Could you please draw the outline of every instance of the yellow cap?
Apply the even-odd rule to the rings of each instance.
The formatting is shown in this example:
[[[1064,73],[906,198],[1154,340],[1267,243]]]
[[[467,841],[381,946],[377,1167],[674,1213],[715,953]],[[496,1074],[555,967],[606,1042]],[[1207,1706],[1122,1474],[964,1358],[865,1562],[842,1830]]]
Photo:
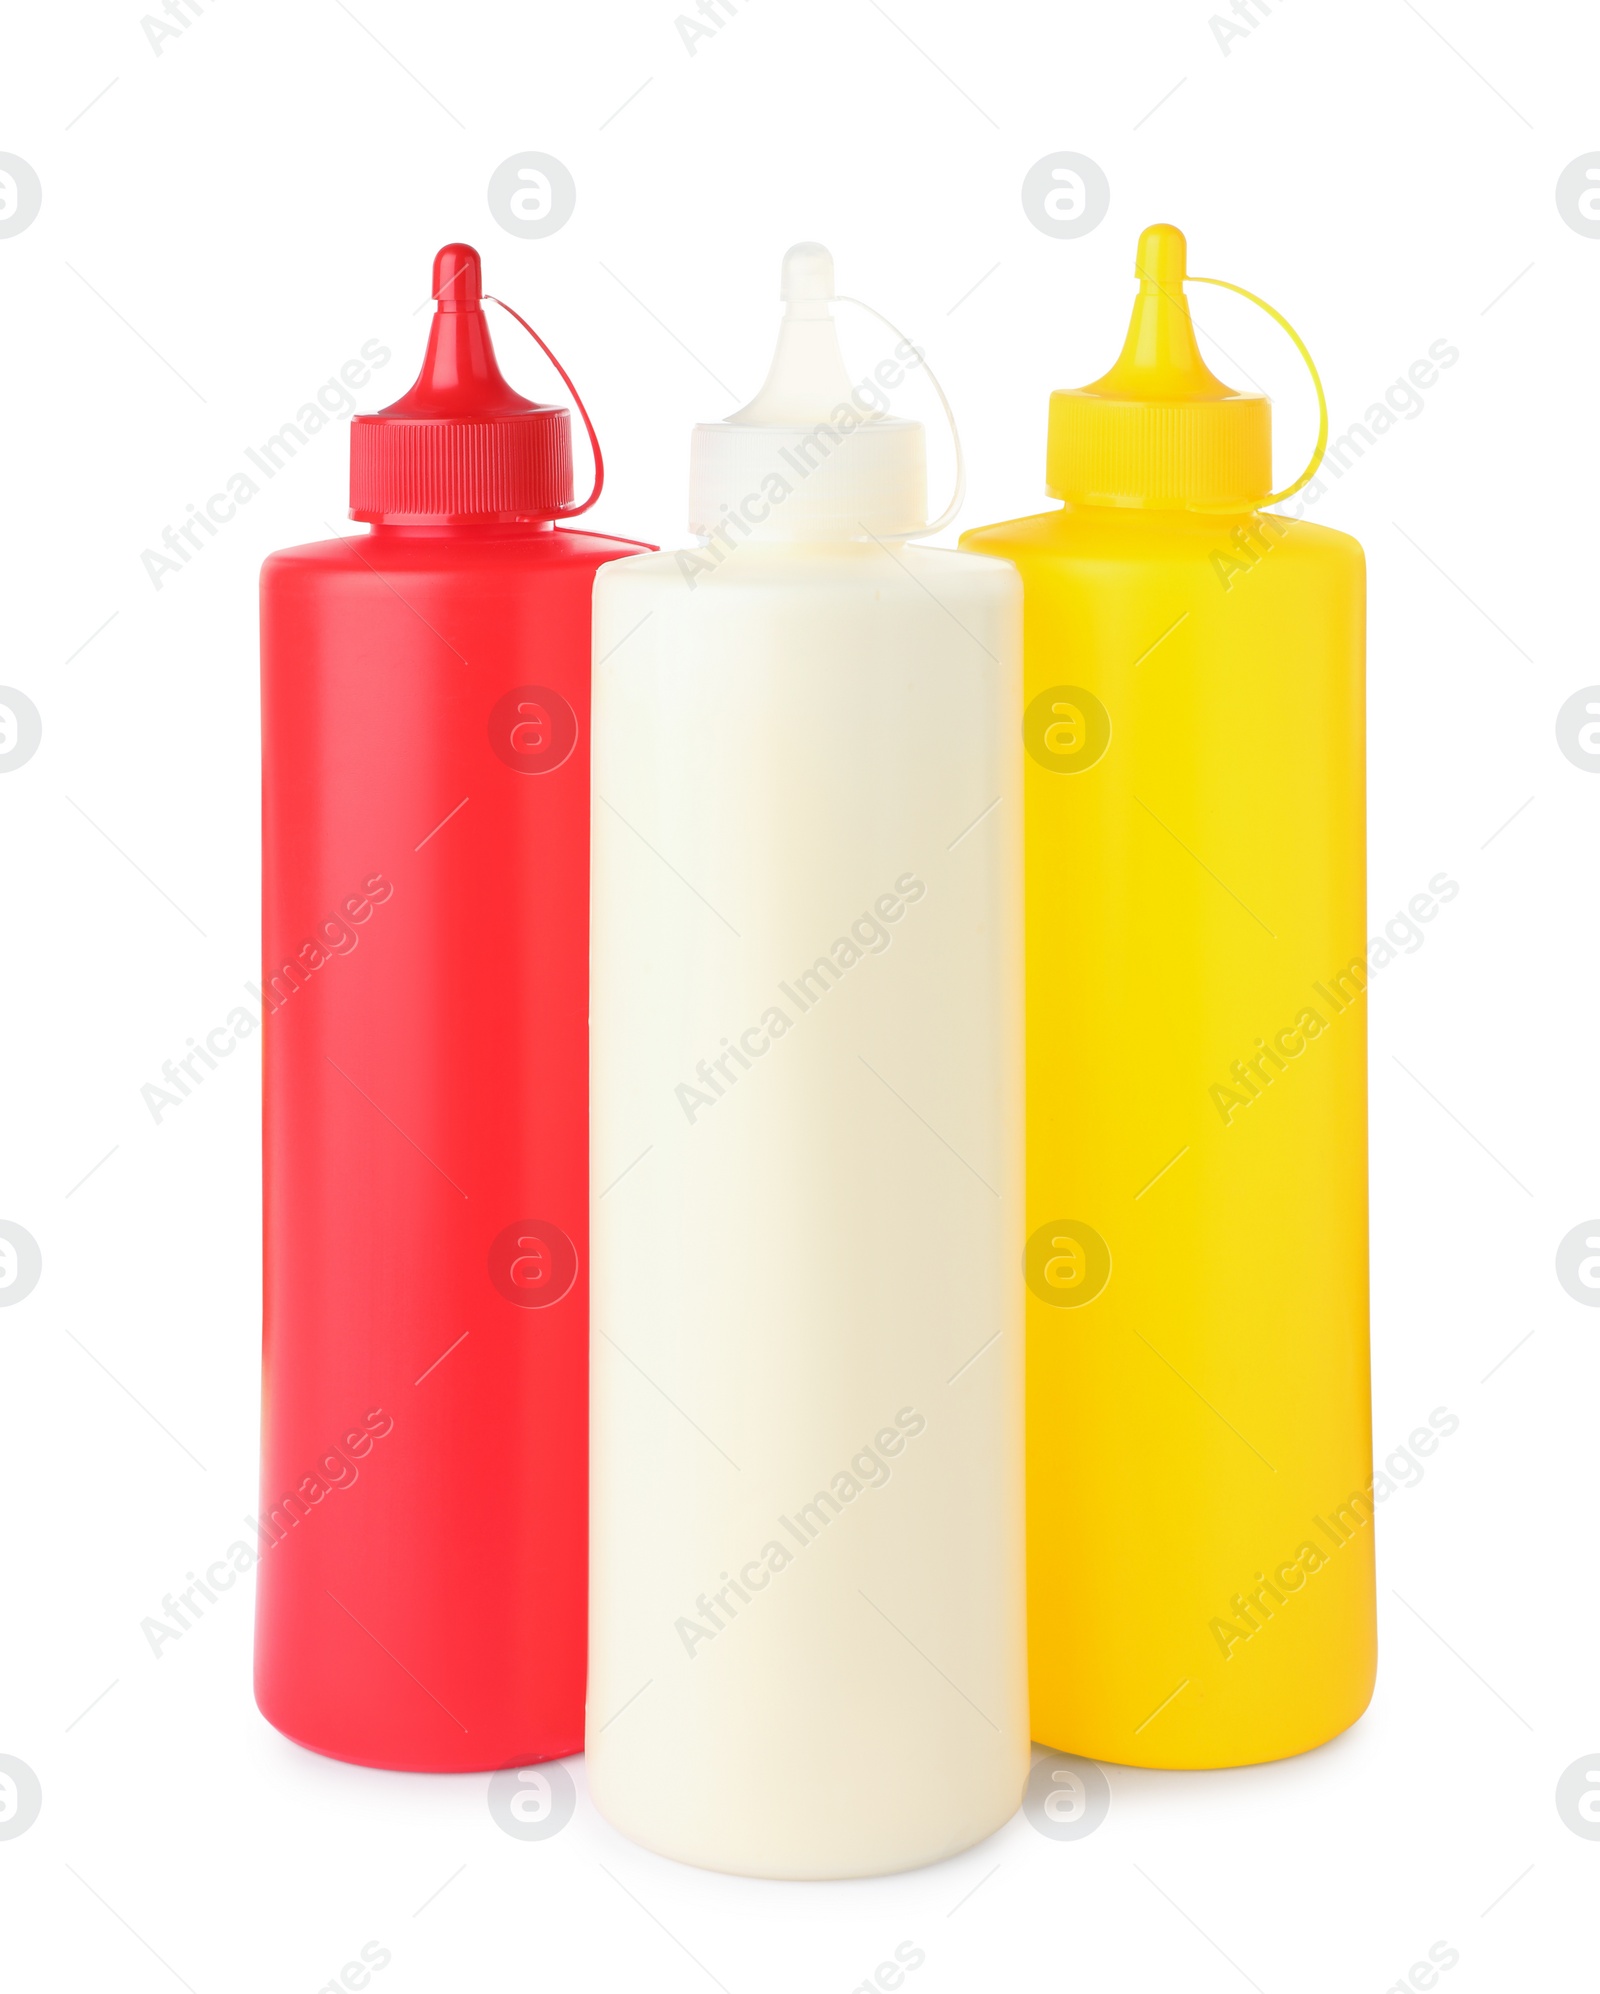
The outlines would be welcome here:
[[[1046,485],[1053,496],[1074,503],[1174,509],[1250,509],[1269,495],[1271,484],[1271,410],[1266,395],[1239,393],[1214,377],[1199,353],[1183,288],[1186,276],[1186,239],[1176,227],[1158,223],[1141,233],[1135,266],[1140,285],[1123,351],[1110,371],[1083,389],[1054,391],[1050,399]]]

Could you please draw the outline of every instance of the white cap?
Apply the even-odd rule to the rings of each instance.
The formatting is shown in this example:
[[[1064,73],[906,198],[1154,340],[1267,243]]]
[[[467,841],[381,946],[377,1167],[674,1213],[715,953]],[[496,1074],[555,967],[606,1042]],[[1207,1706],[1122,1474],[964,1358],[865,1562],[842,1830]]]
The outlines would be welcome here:
[[[887,354],[854,385],[844,367],[831,310],[835,294],[832,255],[819,243],[800,243],[784,256],[781,291],[786,308],[768,378],[753,401],[722,422],[695,425],[691,438],[690,527],[695,534],[798,539],[869,533],[885,538],[915,533],[927,524],[925,441],[923,425],[877,412],[888,399],[880,371],[895,385],[907,366],[903,358]]]

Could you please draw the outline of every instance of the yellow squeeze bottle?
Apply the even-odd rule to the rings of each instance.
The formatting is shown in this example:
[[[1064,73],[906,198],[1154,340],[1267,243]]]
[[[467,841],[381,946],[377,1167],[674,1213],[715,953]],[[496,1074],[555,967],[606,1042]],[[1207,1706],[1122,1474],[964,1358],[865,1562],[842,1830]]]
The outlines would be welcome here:
[[[1027,1496],[1029,1655],[1033,1737],[1056,1748],[1133,1765],[1198,1769],[1268,1761],[1316,1746],[1355,1722],[1370,1700],[1376,1656],[1368,1338],[1364,813],[1364,557],[1355,539],[1299,518],[1263,512],[1311,478],[1327,435],[1299,483],[1271,494],[1270,402],[1222,385],[1200,358],[1186,301],[1184,236],[1161,224],[1139,238],[1137,299],[1122,356],[1100,381],[1051,396],[1047,482],[1061,509],[965,534],[963,547],[1011,560],[1023,575],[1027,974]]]

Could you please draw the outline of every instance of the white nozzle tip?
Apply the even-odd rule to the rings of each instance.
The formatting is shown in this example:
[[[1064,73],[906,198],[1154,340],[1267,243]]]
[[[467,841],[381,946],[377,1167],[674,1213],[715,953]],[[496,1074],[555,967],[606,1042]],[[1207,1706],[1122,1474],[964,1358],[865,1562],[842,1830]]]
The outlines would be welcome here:
[[[781,298],[788,304],[825,302],[835,296],[833,260],[826,247],[816,242],[802,242],[791,247],[784,256],[782,268]]]

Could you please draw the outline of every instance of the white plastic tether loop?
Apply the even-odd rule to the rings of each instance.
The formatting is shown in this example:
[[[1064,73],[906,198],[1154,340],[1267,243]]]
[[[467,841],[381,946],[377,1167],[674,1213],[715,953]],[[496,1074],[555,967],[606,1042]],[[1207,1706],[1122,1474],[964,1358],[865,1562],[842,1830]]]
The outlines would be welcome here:
[[[935,521],[903,531],[887,532],[881,537],[908,540],[928,537],[944,530],[958,514],[965,497],[965,464],[959,431],[951,405],[936,375],[921,349],[880,312],[860,299],[836,294],[833,303],[853,305],[866,312],[892,333],[900,343],[918,353],[920,365],[927,375],[936,393],[952,437],[955,463],[955,485],[949,504]]]

